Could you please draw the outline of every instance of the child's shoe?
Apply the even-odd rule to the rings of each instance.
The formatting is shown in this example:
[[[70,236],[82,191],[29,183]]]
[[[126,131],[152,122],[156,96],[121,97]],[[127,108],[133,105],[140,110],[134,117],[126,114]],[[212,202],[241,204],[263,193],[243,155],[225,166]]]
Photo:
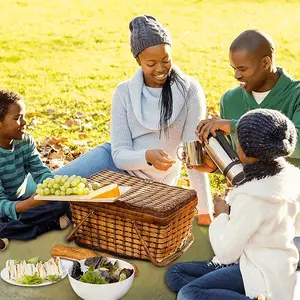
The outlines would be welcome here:
[[[205,225],[207,226],[211,224],[212,218],[210,214],[199,214],[198,217],[198,225]]]
[[[6,238],[0,238],[0,250],[4,251],[8,246],[9,242],[10,241]]]
[[[268,299],[264,296],[259,296],[258,295],[257,300],[266,300]]]
[[[66,229],[71,223],[71,222],[68,216],[66,214],[64,215],[59,218],[59,226],[61,230]]]

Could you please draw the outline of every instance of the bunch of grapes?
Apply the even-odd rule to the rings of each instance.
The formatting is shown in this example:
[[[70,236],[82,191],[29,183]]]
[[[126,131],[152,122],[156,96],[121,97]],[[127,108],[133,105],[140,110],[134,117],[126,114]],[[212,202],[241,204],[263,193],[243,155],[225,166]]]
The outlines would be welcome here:
[[[90,191],[93,187],[88,183],[87,179],[79,176],[74,175],[70,177],[66,175],[62,176],[63,175],[55,175],[54,178],[46,178],[42,183],[37,185],[37,194],[42,196],[53,195],[57,196],[80,195],[88,195]]]

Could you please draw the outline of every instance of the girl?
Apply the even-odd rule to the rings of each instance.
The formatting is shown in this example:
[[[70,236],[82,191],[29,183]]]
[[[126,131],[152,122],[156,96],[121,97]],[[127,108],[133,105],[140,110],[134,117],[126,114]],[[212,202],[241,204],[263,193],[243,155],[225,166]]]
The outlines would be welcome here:
[[[84,155],[58,170],[54,174],[78,175],[86,177],[102,170],[107,169],[128,174],[142,178],[146,178],[171,185],[175,185],[180,175],[181,163],[177,158],[176,151],[182,142],[197,139],[195,129],[199,121],[205,117],[206,113],[205,97],[202,89],[198,82],[181,72],[179,68],[173,65],[171,54],[171,39],[168,32],[154,17],[146,15],[136,16],[129,24],[131,34],[130,41],[131,51],[136,61],[140,67],[132,78],[119,84],[116,89],[113,98],[111,116],[111,142],[97,147]],[[194,170],[188,170],[188,175],[190,179],[192,188],[196,189],[199,201],[198,210],[201,215],[199,219],[200,223],[205,224],[210,223],[211,207],[210,189],[207,175],[201,173]]]
[[[297,139],[297,133],[295,127],[290,120],[278,111],[263,109],[256,109],[245,114],[239,121],[237,126],[238,144],[238,155],[244,166],[246,181],[228,194],[227,199],[228,204],[223,200],[215,201],[215,211],[218,216],[212,222],[209,229],[210,240],[216,256],[211,262],[190,262],[173,265],[168,271],[166,279],[169,286],[173,291],[178,292],[178,299],[181,300],[254,299],[262,295],[259,299],[278,300],[291,300],[296,278],[296,269],[299,258],[298,252],[293,242],[296,226],[300,226],[299,201],[300,189],[299,185],[300,175],[300,170],[285,161],[284,157],[291,155],[295,148]]]

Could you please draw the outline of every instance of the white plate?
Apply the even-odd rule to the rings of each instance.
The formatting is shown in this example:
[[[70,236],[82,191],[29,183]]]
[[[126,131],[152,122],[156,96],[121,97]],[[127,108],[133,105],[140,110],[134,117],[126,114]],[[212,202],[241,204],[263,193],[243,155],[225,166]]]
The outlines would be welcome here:
[[[106,203],[113,202],[120,197],[104,198],[98,198],[92,199],[91,200],[90,195],[85,195],[79,196],[81,195],[60,196],[48,195],[50,196],[44,196],[36,195],[35,197],[34,195],[34,200],[56,201],[67,201],[86,202],[104,202]],[[127,186],[119,186],[120,194],[122,195],[128,191],[129,191],[131,187]]]
[[[17,283],[15,280],[12,280],[8,278],[7,270],[5,267],[1,272],[1,278],[8,283],[12,284],[13,285],[25,287],[37,287],[49,285],[53,284],[59,281],[61,281],[60,280],[53,282],[47,281],[40,284],[30,285]],[[73,265],[73,262],[68,260],[62,259],[61,260],[62,270],[63,272],[62,279],[66,277],[68,273],[69,268]]]

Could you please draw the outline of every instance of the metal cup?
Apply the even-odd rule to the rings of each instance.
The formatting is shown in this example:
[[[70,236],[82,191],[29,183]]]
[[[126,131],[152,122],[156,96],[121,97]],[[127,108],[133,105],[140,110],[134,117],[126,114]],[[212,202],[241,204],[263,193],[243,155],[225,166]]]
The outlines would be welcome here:
[[[199,166],[203,164],[202,147],[201,143],[197,140],[193,140],[193,141],[184,142],[183,145],[177,148],[177,155],[178,159],[185,163],[186,165],[195,166]],[[181,148],[185,154],[185,157],[181,157],[178,152]]]

